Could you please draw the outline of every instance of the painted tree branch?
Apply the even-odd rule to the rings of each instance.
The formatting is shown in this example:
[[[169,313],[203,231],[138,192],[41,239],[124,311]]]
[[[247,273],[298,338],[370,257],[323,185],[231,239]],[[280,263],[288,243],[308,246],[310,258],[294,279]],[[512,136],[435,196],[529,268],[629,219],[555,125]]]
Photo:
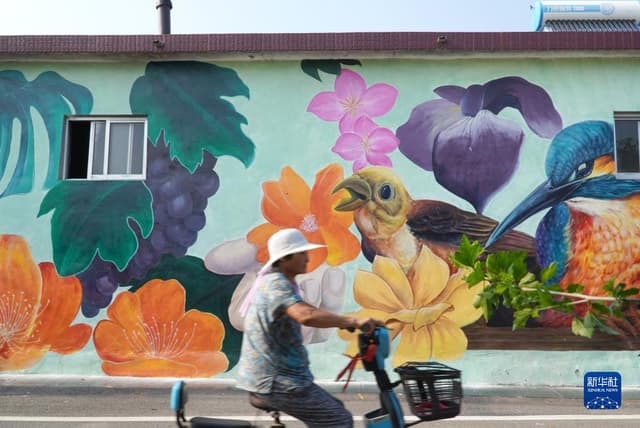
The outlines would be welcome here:
[[[471,243],[465,235],[462,240],[461,245],[452,258],[454,265],[466,271],[465,279],[471,288],[482,283],[483,287],[478,293],[474,305],[483,310],[484,317],[488,320],[500,305],[514,310],[512,329],[524,328],[531,318],[537,318],[542,311],[553,310],[567,314],[572,317],[572,330],[574,334],[591,338],[596,329],[609,334],[620,334],[620,330],[611,326],[611,321],[616,319],[624,320],[624,311],[631,305],[635,307],[639,301],[637,288],[626,288],[625,284],[616,284],[611,280],[602,285],[603,295],[591,295],[583,293],[584,287],[579,284],[571,284],[564,289],[552,280],[557,272],[555,264],[545,267],[538,276],[528,271],[525,251],[504,251],[483,256],[485,252],[478,242]]]

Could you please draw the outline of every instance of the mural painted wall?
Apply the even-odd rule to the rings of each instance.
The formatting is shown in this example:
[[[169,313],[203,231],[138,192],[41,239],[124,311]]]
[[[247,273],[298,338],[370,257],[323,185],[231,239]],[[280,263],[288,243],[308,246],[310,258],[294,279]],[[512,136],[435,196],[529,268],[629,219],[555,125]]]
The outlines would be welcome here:
[[[300,228],[310,241],[328,246],[312,254],[308,273],[298,279],[304,299],[329,311],[373,316],[387,321],[393,340],[393,366],[409,360],[441,360],[464,370],[466,384],[580,385],[585,371],[621,370],[626,385],[640,385],[635,352],[640,319],[636,309],[628,310],[616,336],[601,334],[589,339],[571,334],[571,317],[546,310],[523,330],[511,331],[512,314],[504,309],[485,322],[474,302],[482,285],[470,288],[450,259],[464,235],[485,245],[488,251],[525,250],[532,273],[555,261],[559,267],[554,279],[564,288],[579,282],[587,295],[603,295],[602,285],[611,278],[637,287],[636,255],[640,254],[639,208],[640,181],[614,179],[612,111],[639,111],[640,88],[631,84],[639,60],[626,58],[539,60],[535,59],[347,60],[247,62],[52,63],[4,64],[0,67],[0,367],[1,373],[233,378],[242,336],[241,304],[267,255],[266,242],[273,232],[288,227]],[[145,180],[60,180],[64,115],[144,115],[149,121]],[[332,380],[356,349],[353,333],[303,328],[317,379]],[[552,358],[555,371],[545,370]]]

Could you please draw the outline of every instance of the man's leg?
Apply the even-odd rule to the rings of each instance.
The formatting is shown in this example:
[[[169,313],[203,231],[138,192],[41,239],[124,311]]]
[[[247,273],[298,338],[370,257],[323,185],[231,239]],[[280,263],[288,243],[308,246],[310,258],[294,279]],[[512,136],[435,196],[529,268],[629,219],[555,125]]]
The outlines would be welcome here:
[[[266,395],[258,394],[265,402],[281,411],[302,421],[310,427],[353,428],[353,419],[352,415],[344,406],[342,402],[315,384],[310,385],[312,386],[287,393],[274,393]]]

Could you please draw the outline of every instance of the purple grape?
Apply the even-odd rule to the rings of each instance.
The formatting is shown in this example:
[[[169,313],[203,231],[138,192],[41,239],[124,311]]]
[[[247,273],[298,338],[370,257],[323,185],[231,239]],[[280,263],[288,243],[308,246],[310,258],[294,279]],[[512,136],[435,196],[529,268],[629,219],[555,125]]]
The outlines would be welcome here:
[[[167,224],[171,222],[170,218],[166,210],[166,206],[154,203],[153,205],[154,217],[154,224],[160,225]]]
[[[194,174],[194,178],[195,190],[203,196],[208,198],[216,193],[219,187],[219,181],[218,176],[214,171],[212,175],[211,172],[213,171],[199,171]]]
[[[147,169],[147,179],[151,178],[162,177],[166,177],[169,170],[169,165],[166,160],[161,158],[157,158],[150,161]]]
[[[202,212],[206,209],[208,203],[208,199],[202,195],[197,192],[192,192],[191,197],[192,197],[193,209],[193,213]]]
[[[157,190],[157,194],[163,199],[169,199],[179,195],[183,192],[185,187],[190,187],[190,182],[192,181],[192,177],[185,168],[181,167],[181,169],[170,168],[170,172],[172,175],[163,183],[160,186]],[[154,194],[155,192],[151,189]]]
[[[166,180],[159,186],[158,191],[158,195],[163,199],[168,199],[176,196],[180,194],[181,190],[179,184],[174,180]]]
[[[190,194],[183,193],[179,195],[168,201],[166,205],[167,209],[167,213],[173,218],[180,219],[186,217],[193,212],[193,202]]]
[[[177,258],[185,255],[187,251],[187,247],[182,247],[178,245],[174,245],[171,250],[170,253],[172,255]]]
[[[82,312],[85,317],[90,318],[97,316],[99,312],[100,308],[96,305],[91,302],[83,296],[83,299],[81,304],[81,308]]]
[[[160,254],[154,251],[153,252],[153,248],[143,247],[136,253],[133,260],[136,265],[145,271],[151,268],[157,264],[160,258]]]
[[[148,270],[148,269],[143,268],[133,261],[132,260],[127,267],[126,271],[128,280],[127,278],[119,283],[122,285],[128,285],[130,279],[138,280],[142,280],[145,276]]]
[[[89,269],[77,275],[83,286],[83,292],[81,308],[83,314],[87,317],[93,317],[97,315],[100,309],[108,306],[111,301],[112,293],[104,294],[99,291],[96,279],[95,273]],[[94,286],[88,286],[92,284]]]
[[[184,224],[186,228],[194,232],[197,232],[203,228],[206,222],[206,216],[202,213],[194,213],[184,219]]]
[[[166,232],[166,236],[173,242],[181,246],[186,247],[193,245],[197,239],[197,233],[187,229],[184,225],[177,223],[167,226]]]
[[[102,294],[107,296],[111,296],[116,289],[117,289],[118,285],[107,273],[96,280],[96,288],[98,292]]]
[[[159,227],[155,227],[150,237],[150,242],[152,247],[159,253],[163,253],[167,249],[171,247],[163,231]]]

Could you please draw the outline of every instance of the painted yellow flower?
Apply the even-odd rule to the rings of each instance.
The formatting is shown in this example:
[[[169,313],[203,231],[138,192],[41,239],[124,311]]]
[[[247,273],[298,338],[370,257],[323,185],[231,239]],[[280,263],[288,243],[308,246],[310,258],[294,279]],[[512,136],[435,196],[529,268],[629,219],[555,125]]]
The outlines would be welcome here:
[[[135,292],[127,291],[119,294],[107,310],[108,319],[99,321],[94,331],[94,342],[98,354],[103,361],[102,366],[104,373],[113,376],[168,377],[209,377],[224,372],[228,367],[228,359],[221,349],[224,336],[224,325],[217,316],[194,309],[185,312],[186,293],[183,286],[176,280],[152,279]]]
[[[467,339],[461,328],[476,321],[481,315],[481,310],[474,307],[472,303],[481,286],[478,285],[470,289],[463,279],[466,273],[460,270],[451,276],[447,263],[424,246],[419,256],[406,275],[397,261],[391,258],[376,256],[373,263],[373,272],[361,271],[356,272],[354,283],[354,295],[356,302],[364,309],[347,315],[358,317],[371,317],[385,321],[390,331],[390,340],[400,336],[400,341],[394,354],[392,363],[395,367],[407,361],[452,360],[460,357],[467,348]],[[357,353],[357,333],[350,333],[342,330],[338,333],[342,339],[350,341],[347,352],[351,355]]]

